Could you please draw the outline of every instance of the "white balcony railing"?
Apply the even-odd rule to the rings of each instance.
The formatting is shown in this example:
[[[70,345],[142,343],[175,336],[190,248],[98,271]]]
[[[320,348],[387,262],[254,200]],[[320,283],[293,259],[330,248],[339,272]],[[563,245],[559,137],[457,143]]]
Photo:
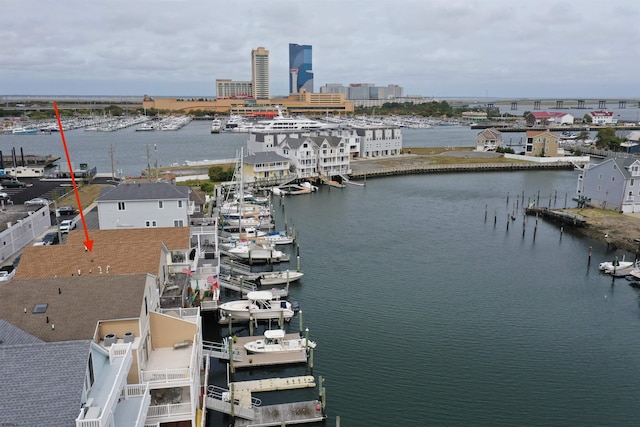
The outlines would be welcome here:
[[[185,403],[174,404],[158,405],[154,405],[150,406],[147,415],[147,422],[149,422],[149,419],[160,418],[165,418],[184,417],[186,418],[191,417],[191,404],[187,402]]]
[[[188,368],[184,368],[180,369],[170,369],[150,371],[142,371],[142,381],[145,383],[159,384],[162,383],[181,382],[188,381],[191,377],[191,370]]]

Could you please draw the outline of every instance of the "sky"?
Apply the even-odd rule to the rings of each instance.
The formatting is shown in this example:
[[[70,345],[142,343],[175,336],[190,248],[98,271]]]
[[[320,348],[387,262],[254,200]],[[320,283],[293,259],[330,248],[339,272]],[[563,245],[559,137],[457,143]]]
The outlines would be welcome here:
[[[325,84],[373,83],[377,86],[400,85],[406,94],[440,98],[470,97],[489,98],[640,98],[640,0],[538,0],[534,1],[496,0],[119,0],[0,0],[0,95],[92,95],[204,97],[215,98],[215,79],[251,80],[251,50],[261,46],[270,51],[270,80],[272,96],[288,95],[288,43],[312,45],[315,93]]]

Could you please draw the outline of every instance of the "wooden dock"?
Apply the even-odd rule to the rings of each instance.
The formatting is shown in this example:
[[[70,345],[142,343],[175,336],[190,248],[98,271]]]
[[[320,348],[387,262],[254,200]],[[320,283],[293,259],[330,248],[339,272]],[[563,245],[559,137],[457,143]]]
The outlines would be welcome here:
[[[427,162],[390,167],[373,168],[366,170],[354,170],[350,175],[351,178],[366,178],[413,174],[445,173],[464,172],[482,172],[505,171],[537,170],[560,169],[569,169],[573,170],[575,166],[571,161],[564,162],[544,163],[517,162],[509,163],[479,163],[457,164],[432,164]]]
[[[556,210],[552,210],[544,207],[536,207],[530,206],[525,209],[526,214],[531,215],[535,215],[555,221],[564,224],[570,225],[578,227],[583,227],[587,225],[587,221],[585,217],[569,212],[565,212]]]
[[[234,354],[237,350],[242,361],[233,361],[234,368],[245,368],[277,365],[290,364],[299,364],[307,362],[307,356],[306,351],[287,352],[277,353],[253,353],[249,354],[244,347],[246,343],[261,338],[258,336],[251,336],[247,337],[237,337],[236,342],[233,344]],[[286,334],[284,339],[292,339],[299,338],[299,334]]]
[[[323,413],[320,401],[309,401],[259,407],[254,408],[255,418],[251,420],[236,418],[234,422],[234,427],[246,427],[279,426],[308,423],[321,422],[326,419],[326,415]]]

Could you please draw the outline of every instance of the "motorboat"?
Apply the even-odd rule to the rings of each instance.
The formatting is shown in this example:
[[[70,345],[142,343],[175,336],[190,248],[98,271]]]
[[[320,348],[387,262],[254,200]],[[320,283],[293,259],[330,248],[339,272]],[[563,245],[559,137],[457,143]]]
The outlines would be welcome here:
[[[154,131],[155,129],[152,123],[150,123],[146,122],[139,125],[136,129],[136,131]]]
[[[305,351],[310,348],[312,349],[316,347],[316,343],[305,338],[286,338],[285,331],[281,329],[277,329],[275,330],[266,330],[264,334],[264,338],[245,343],[244,346],[248,353],[271,353],[294,352],[298,352]]]
[[[628,266],[628,262],[624,262],[624,265],[621,265],[604,270],[604,272],[613,276],[618,277],[623,277],[631,274],[632,270],[639,270],[640,264],[637,262],[632,262]]]
[[[220,133],[222,128],[222,124],[221,120],[217,119],[213,119],[212,121],[211,128],[211,134]]]
[[[278,262],[286,258],[285,253],[274,248],[275,245],[250,242],[243,242],[227,250],[228,253],[243,260],[256,261],[270,261]]]
[[[270,243],[277,245],[284,245],[294,243],[295,237],[285,231],[275,231],[273,232],[269,232],[268,234],[260,236],[260,238]]]
[[[249,321],[250,320],[261,320],[280,319],[281,317],[285,320],[290,320],[294,313],[290,302],[278,298],[270,291],[253,291],[247,293],[247,299],[237,300],[226,302],[219,306],[220,312],[223,319],[229,317],[235,320]]]
[[[622,261],[618,261],[617,257],[614,261],[601,262],[599,265],[599,270],[604,272],[610,274],[615,270],[619,270],[628,268],[634,266],[634,261],[625,261],[624,255]]]
[[[32,128],[34,129],[28,128],[20,127],[16,127],[12,129],[12,134],[17,135],[33,135],[38,133],[38,129]]]
[[[269,286],[281,284],[285,284],[296,281],[304,276],[303,272],[286,270],[287,271],[280,271],[260,273],[257,281],[260,285],[265,286]]]

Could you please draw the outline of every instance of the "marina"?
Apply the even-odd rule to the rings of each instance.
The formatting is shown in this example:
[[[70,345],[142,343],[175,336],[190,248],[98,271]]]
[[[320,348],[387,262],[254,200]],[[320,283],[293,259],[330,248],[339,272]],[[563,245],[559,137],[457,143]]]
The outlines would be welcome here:
[[[241,343],[262,338],[266,329],[280,328],[279,318],[258,322],[236,321],[220,323],[216,308],[201,312],[205,340],[219,343],[236,335],[234,371],[228,378],[228,364],[211,358],[209,386],[223,388],[215,402],[222,412],[207,404],[207,425],[281,425],[282,417],[261,418],[260,413],[285,414],[293,423],[299,411],[302,420],[334,426],[339,416],[346,426],[369,426],[373,422],[396,425],[557,425],[572,421],[594,425],[624,425],[636,402],[633,365],[640,347],[634,338],[638,322],[637,290],[627,280],[599,273],[598,262],[588,263],[589,247],[593,260],[622,259],[623,252],[608,249],[605,244],[573,233],[569,226],[562,235],[556,223],[540,221],[535,228],[533,215],[525,217],[523,208],[516,210],[517,221],[511,220],[515,193],[555,210],[563,208],[575,192],[577,172],[570,168],[522,169],[509,172],[470,170],[462,174],[407,174],[366,181],[366,186],[322,187],[301,197],[270,197],[278,230],[295,223],[296,243],[278,248],[291,259],[299,259],[305,274],[279,298],[299,303],[317,346],[311,359],[305,356],[298,362],[276,364],[242,352]],[[250,279],[274,270],[298,269],[290,263],[249,265],[221,254],[221,267],[247,279],[233,290],[220,275],[220,303],[240,300],[251,288]],[[209,133],[209,122],[191,123],[180,131],[190,139],[170,149],[158,132],[159,156],[207,157],[210,141],[201,143],[189,132]],[[243,409],[230,404],[230,385],[248,381],[277,379],[277,391],[250,392],[261,404],[250,409],[253,419],[243,418]],[[474,135],[464,127],[407,131],[410,142],[443,146],[462,135]],[[87,160],[109,170],[109,157],[101,158],[99,148],[120,142],[102,138],[78,144],[81,151],[90,143],[95,154]],[[139,135],[130,143],[133,154],[138,146],[143,163],[146,159],[144,147],[150,134],[129,129],[120,131],[123,139]],[[312,376],[316,386],[284,390],[279,383]],[[281,325],[288,335],[300,336],[300,311]],[[226,159],[225,146],[234,147],[233,133],[220,133],[220,157]],[[382,385],[390,391],[383,395],[360,392]],[[382,342],[393,343],[393,350],[383,355],[379,350]],[[452,270],[451,254],[466,259]],[[589,391],[595,387],[603,392],[595,401]],[[326,396],[322,395],[320,375],[327,380]],[[406,411],[389,412],[388,406],[406,406]],[[415,401],[416,393],[424,394],[425,400]],[[542,410],[530,412],[532,405]]]

